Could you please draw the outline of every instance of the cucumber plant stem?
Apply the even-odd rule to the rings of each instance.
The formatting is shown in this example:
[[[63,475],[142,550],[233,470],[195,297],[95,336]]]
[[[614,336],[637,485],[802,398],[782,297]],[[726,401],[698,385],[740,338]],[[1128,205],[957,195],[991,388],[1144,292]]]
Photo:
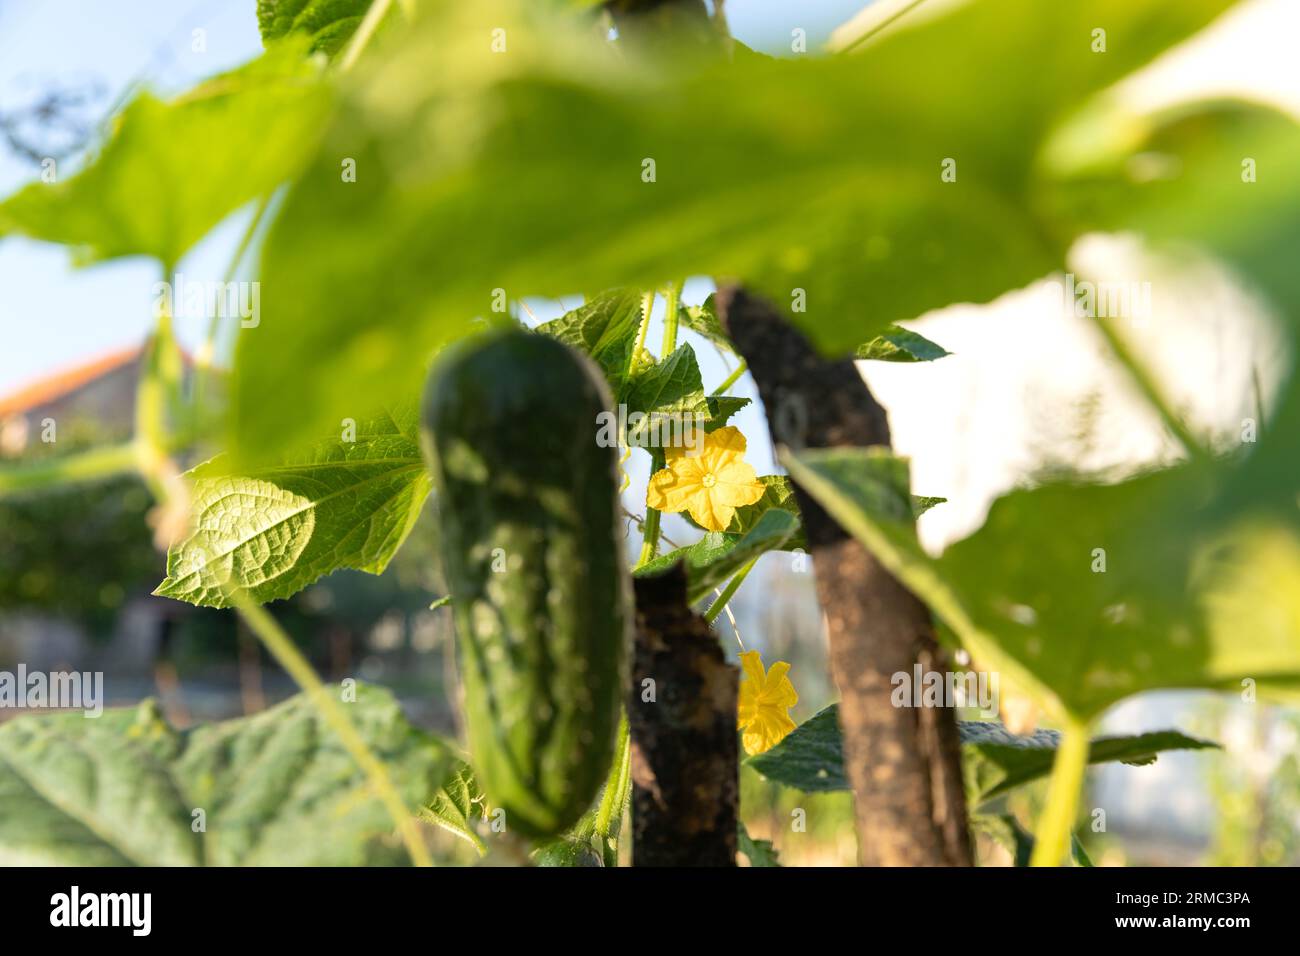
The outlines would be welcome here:
[[[602,859],[606,867],[617,865],[617,846],[611,844],[610,836],[616,820],[621,818],[626,802],[628,785],[630,781],[630,744],[628,720],[625,711],[620,718],[614,757],[595,820],[594,831],[599,838]]]
[[[704,620],[711,625],[727,605],[745,579],[756,564],[757,557],[745,565],[733,576],[724,589],[706,611],[704,615]]]
[[[1060,866],[1069,850],[1081,791],[1085,775],[1089,750],[1089,726],[1087,721],[1068,718],[1062,730],[1062,739],[1057,751],[1050,778],[1047,799],[1035,832],[1035,842],[1030,862],[1030,866]]]
[[[657,554],[660,535],[661,513],[658,509],[651,507],[647,504],[646,514],[643,526],[643,544],[635,567],[639,568],[655,558]],[[662,451],[654,450],[651,454],[651,462],[650,473],[651,477],[663,466],[664,460]]]
[[[0,496],[44,486],[94,480],[135,471],[137,454],[133,441],[118,445],[91,449],[75,454],[0,470]]]
[[[665,289],[665,324],[663,340],[661,351],[661,358],[667,358],[676,348],[679,324],[681,284],[671,283]]]
[[[1093,323],[1120,364],[1128,373],[1131,379],[1151,407],[1156,411],[1163,423],[1193,460],[1206,460],[1211,455],[1204,445],[1181,420],[1174,412],[1160,386],[1151,372],[1138,358],[1115,330],[1110,321],[1102,317],[1093,317]]]
[[[391,0],[374,0],[367,11],[339,62],[339,71],[345,72],[351,69],[369,42],[391,5]]]
[[[748,369],[747,364],[743,359],[734,371],[716,388],[712,391],[711,395],[715,396],[724,394],[726,390],[736,383],[745,373]]]
[[[243,591],[235,591],[230,596],[242,618],[301,689],[308,694],[326,722],[337,735],[345,748],[367,776],[372,788],[389,813],[414,864],[418,866],[432,866],[432,861],[415,822],[393,784],[384,764],[369,748],[340,705],[331,695],[309,663],[266,609],[252,600]]]

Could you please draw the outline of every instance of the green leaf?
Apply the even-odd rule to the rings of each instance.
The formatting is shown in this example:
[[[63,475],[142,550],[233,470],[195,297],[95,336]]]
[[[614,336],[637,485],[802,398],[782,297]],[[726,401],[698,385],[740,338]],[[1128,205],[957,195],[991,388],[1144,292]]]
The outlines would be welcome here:
[[[751,399],[739,397],[723,396],[711,396],[706,398],[703,408],[696,409],[706,416],[705,427],[706,433],[711,432],[727,424],[730,418],[742,409],[751,404]]]
[[[768,840],[755,840],[751,838],[743,822],[738,822],[737,847],[738,851],[746,856],[750,863],[750,867],[780,867],[779,856],[772,842]]]
[[[987,814],[978,814],[971,817],[971,826],[974,831],[983,833],[1005,848],[1012,856],[1014,867],[1029,867],[1034,845],[1034,837],[1024,830],[1012,814],[991,815]],[[1071,834],[1071,849],[1074,862],[1080,867],[1092,867],[1093,864],[1077,837]]]
[[[255,866],[345,866],[400,859],[391,819],[365,777],[306,695],[300,695],[251,717],[177,730],[166,723],[153,700],[88,720],[78,712],[19,717],[0,725],[0,863],[23,866]],[[388,691],[359,684],[356,702],[345,705],[358,732],[386,766],[393,783],[408,806],[418,806],[441,781],[453,762],[449,747],[410,725]],[[203,810],[204,831],[196,827],[196,810]]]
[[[332,57],[351,37],[370,6],[371,0],[257,0],[257,14],[259,30],[265,44],[299,32],[310,38],[310,52],[324,52]]]
[[[644,565],[635,572],[636,576],[651,576],[664,572],[680,561],[684,562],[688,580],[688,600],[693,603],[702,599],[752,560],[767,551],[779,549],[798,529],[798,519],[788,512],[780,509],[772,509],[764,514],[749,531],[740,535],[732,535],[721,532],[708,533],[695,544],[661,555]]]
[[[614,395],[620,394],[628,373],[630,357],[641,322],[642,296],[634,291],[614,290],[600,294],[559,318],[537,326],[536,331],[550,336],[590,356],[602,369]]]
[[[425,356],[488,308],[490,289],[507,288],[514,295],[558,296],[593,287],[652,287],[668,275],[730,275],[792,309],[794,289],[807,294],[794,318],[827,351],[846,352],[896,322],[954,302],[984,302],[1059,268],[1073,236],[1040,219],[1038,153],[1055,124],[1079,110],[1092,96],[1215,18],[1232,0],[1098,0],[1086,5],[1025,0],[986,0],[946,8],[879,37],[867,55],[781,61],[758,57],[685,65],[616,54],[600,33],[529,2],[442,4],[361,71],[324,149],[288,197],[266,243],[263,306],[277,320],[240,339],[236,400],[243,453],[266,456],[280,443],[338,418],[349,393],[386,398],[415,385]],[[511,56],[493,56],[481,38],[497,26],[509,30]],[[357,158],[357,183],[339,183],[338,156]],[[1092,53],[1091,30],[1106,23],[1109,52]],[[315,371],[311,377],[284,375],[285,354]],[[917,78],[916,63],[944,63],[943,76]],[[945,158],[958,162],[956,182],[940,179]],[[655,162],[654,181],[641,178],[645,159]],[[791,137],[788,118],[798,117],[802,134]]]
[[[787,477],[782,475],[769,475],[758,478],[764,487],[763,496],[753,504],[739,507],[726,530],[727,534],[743,535],[752,529],[763,515],[772,509],[778,509],[788,512],[799,519],[799,512],[792,485]],[[806,548],[801,529],[797,536],[800,543],[796,543],[793,539],[786,543],[786,550],[793,550],[797,547]]]
[[[1016,867],[1029,867],[1034,844],[1033,837],[1021,827],[1013,814],[975,814],[970,817],[971,830],[975,833],[982,833],[1004,848],[1012,856],[1012,865]]]
[[[469,764],[462,760],[456,762],[448,774],[445,782],[432,799],[420,812],[420,817],[454,834],[474,846],[480,856],[486,856],[487,848],[475,829],[474,822],[484,818],[486,797]]]
[[[723,351],[734,354],[734,348],[722,327],[716,312],[715,295],[711,293],[702,305],[685,307],[680,310],[679,319],[684,326],[699,334]]]
[[[95,158],[80,173],[53,184],[33,183],[0,204],[0,237],[9,232],[80,247],[89,261],[147,254],[171,266],[218,223],[254,198],[266,195],[298,172],[319,138],[331,108],[332,92],[292,45],[270,51],[243,67],[208,81],[186,94],[166,103],[145,92],[132,101],[112,124],[112,135]]]
[[[745,763],[765,777],[787,786],[807,792],[841,791],[850,789],[844,766],[842,736],[838,721],[838,704],[832,704],[804,722],[768,751],[747,758]]]
[[[912,495],[913,508],[915,517],[919,517],[927,512],[932,508],[949,500],[944,497],[939,497]]]
[[[1260,581],[1300,581],[1300,541],[1294,511],[1252,515],[1216,512],[1215,501],[1241,469],[1238,463],[1189,464],[1107,485],[1068,481],[1011,493],[995,502],[983,527],[935,560],[920,548],[911,519],[901,504],[899,464],[872,450],[851,449],[791,455],[785,462],[795,480],[951,627],[981,666],[996,670],[1053,709],[1082,718],[1094,717],[1118,700],[1142,690],[1176,687],[1235,687],[1247,677],[1265,688],[1293,689],[1300,680],[1300,602],[1295,588],[1267,588]]]
[[[1292,116],[1259,104],[1232,100],[1186,103],[1150,114],[1131,115],[1112,103],[1086,113],[1059,131],[1045,148],[1046,162],[1059,179],[1045,195],[1054,206],[1053,213],[1079,231],[1133,231],[1144,236],[1172,255],[1190,244],[1218,255],[1269,295],[1293,325],[1300,320],[1300,277],[1288,252],[1300,242],[1300,184],[1288,171],[1300,164],[1300,127]]]
[[[418,441],[416,416],[412,406],[404,406],[383,417],[356,425],[355,441],[324,440],[276,465],[239,475],[226,474],[226,461],[219,457],[188,472],[192,487],[192,531],[168,550],[168,575],[154,593],[211,607],[229,607],[231,590],[241,588],[261,604],[293,595],[324,575],[344,567],[381,574],[414,525],[431,487]]]
[[[893,326],[870,341],[858,347],[854,357],[860,360],[876,360],[907,363],[933,361],[951,354],[940,346],[917,333],[898,326]]]
[[[707,405],[698,363],[693,349],[687,344],[682,344],[668,357],[636,374],[626,385],[618,400],[627,404],[629,416],[636,411],[647,415],[691,415]],[[634,444],[631,437],[643,435],[648,427],[647,423],[639,428],[629,428],[629,443]]]
[[[1014,735],[998,721],[961,722],[961,730],[968,792],[976,802],[987,801],[1023,784],[1049,775],[1061,734],[1048,729],[1040,729],[1028,735]],[[1143,767],[1155,762],[1159,753],[1174,750],[1216,749],[1218,744],[1174,731],[1158,731],[1132,736],[1108,736],[1092,739],[1089,752],[1089,764],[1116,762]]]
[[[729,535],[739,535],[748,532],[768,510],[776,508],[786,511],[802,521],[793,487],[788,477],[781,475],[759,476],[759,480],[764,486],[764,496],[753,504],[739,507],[725,531]],[[912,496],[914,515],[918,517],[935,506],[949,500],[942,497]],[[794,551],[808,549],[806,540],[801,525],[799,530],[786,541],[781,550]],[[681,516],[695,527],[700,527],[685,511]]]
[[[1039,730],[1030,735],[1014,736],[997,721],[958,721],[968,798],[976,805],[1048,774],[1061,736],[1053,730]],[[845,770],[837,704],[832,704],[799,726],[771,750],[748,758],[747,764],[767,778],[806,792],[850,790]],[[1132,736],[1102,737],[1092,740],[1089,763],[1120,762],[1140,766],[1154,762],[1158,753],[1171,750],[1215,748],[1219,745],[1169,730]]]

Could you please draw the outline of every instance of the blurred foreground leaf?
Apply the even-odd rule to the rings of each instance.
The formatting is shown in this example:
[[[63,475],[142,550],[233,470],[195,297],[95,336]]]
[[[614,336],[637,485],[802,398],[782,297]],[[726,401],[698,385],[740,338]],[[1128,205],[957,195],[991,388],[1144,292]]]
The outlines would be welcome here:
[[[383,844],[393,830],[392,820],[366,779],[305,694],[253,716],[178,731],[166,723],[153,700],[91,720],[76,712],[14,718],[0,727],[0,860],[7,865],[114,866],[256,866],[355,865],[404,859],[396,837]],[[448,746],[409,725],[388,691],[359,684],[348,714],[369,747],[384,761],[395,787],[409,807],[419,806],[438,786],[454,762]],[[203,813],[204,830],[199,830],[197,810]]]

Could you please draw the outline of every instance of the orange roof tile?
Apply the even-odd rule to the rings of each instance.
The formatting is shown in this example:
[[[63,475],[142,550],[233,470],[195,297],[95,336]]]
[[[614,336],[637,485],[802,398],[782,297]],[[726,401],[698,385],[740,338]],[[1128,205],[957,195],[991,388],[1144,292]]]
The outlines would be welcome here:
[[[20,413],[63,396],[128,363],[140,355],[143,346],[135,346],[130,348],[110,352],[88,362],[44,377],[0,399],[0,418]]]

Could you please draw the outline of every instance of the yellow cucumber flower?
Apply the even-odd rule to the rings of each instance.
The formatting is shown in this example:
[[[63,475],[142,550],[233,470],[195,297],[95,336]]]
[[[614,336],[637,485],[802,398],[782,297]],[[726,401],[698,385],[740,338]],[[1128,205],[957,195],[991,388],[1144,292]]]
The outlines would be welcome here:
[[[787,711],[798,702],[798,696],[788,676],[790,664],[783,661],[774,662],[766,674],[758,651],[748,651],[741,654],[741,662],[745,677],[739,687],[738,728],[743,731],[743,746],[747,753],[753,755],[768,751],[796,728]]]
[[[730,523],[737,507],[755,503],[764,495],[764,486],[757,478],[754,468],[742,459],[747,446],[743,434],[734,426],[725,426],[705,435],[703,449],[693,456],[683,447],[665,448],[665,467],[650,478],[647,495],[648,506],[664,512],[688,511],[697,524],[710,531],[723,531]]]

